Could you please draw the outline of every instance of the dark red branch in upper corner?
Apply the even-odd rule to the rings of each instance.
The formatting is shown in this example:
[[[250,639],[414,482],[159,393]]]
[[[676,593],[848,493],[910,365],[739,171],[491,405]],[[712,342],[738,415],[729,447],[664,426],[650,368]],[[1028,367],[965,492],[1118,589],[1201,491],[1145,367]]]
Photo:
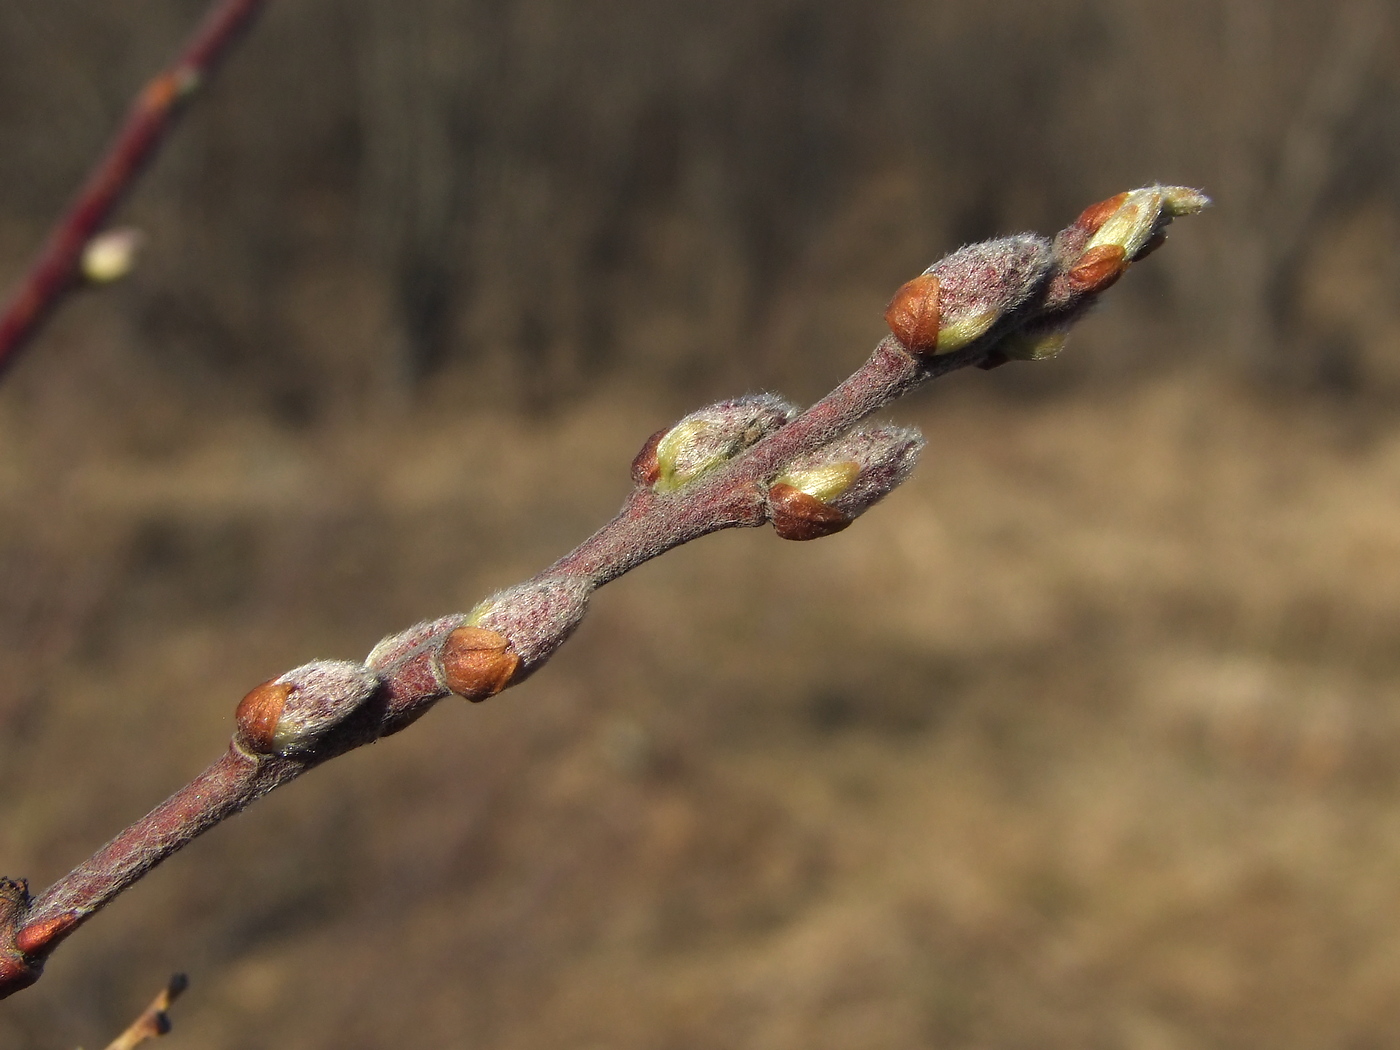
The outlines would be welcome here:
[[[189,96],[206,80],[244,30],[265,5],[266,0],[217,0],[175,61],[147,83],[139,93],[114,140],[94,168],[76,198],[53,227],[41,251],[0,312],[0,374],[5,370],[63,298],[78,283],[84,250],[160,146]]]

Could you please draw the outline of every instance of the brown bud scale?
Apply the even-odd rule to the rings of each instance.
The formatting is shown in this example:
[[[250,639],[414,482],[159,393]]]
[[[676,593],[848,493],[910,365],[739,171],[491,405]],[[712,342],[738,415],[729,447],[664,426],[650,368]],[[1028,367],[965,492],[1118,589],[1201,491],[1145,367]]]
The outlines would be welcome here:
[[[904,346],[915,354],[928,355],[936,352],[941,315],[939,278],[931,273],[925,273],[906,283],[897,290],[884,315],[888,326]]]
[[[1066,275],[1069,285],[1074,292],[1082,294],[1095,293],[1105,290],[1117,281],[1127,269],[1126,253],[1121,245],[1101,244],[1086,251]]]
[[[497,632],[479,627],[461,627],[448,636],[440,655],[444,683],[454,693],[474,702],[479,702],[497,694],[508,685],[520,666],[520,657],[511,649],[509,640]]]
[[[1111,216],[1119,209],[1129,196],[1128,192],[1123,192],[1098,203],[1091,205],[1082,212],[1073,224],[1091,236],[1098,231]]]
[[[799,541],[817,539],[848,528],[853,519],[835,508],[793,486],[783,483],[771,485],[769,492],[770,517],[779,538]]]
[[[648,487],[655,484],[660,475],[657,453],[658,445],[668,432],[668,428],[663,428],[652,435],[645,443],[633,461],[630,474],[637,485]]]
[[[247,750],[255,754],[270,754],[274,749],[274,733],[294,686],[271,680],[253,689],[242,699],[236,711],[237,740]]]
[[[0,999],[33,984],[40,976],[41,966],[38,961],[26,957],[26,952],[16,944],[15,928],[30,908],[32,901],[26,881],[0,877]]]
[[[11,955],[0,955],[0,996],[7,996],[31,986],[39,980],[42,970],[42,965],[29,963],[23,956]]]
[[[15,945],[23,953],[30,956],[45,954],[55,946],[58,941],[76,926],[79,916],[77,912],[68,912],[61,915],[26,926],[16,934]]]

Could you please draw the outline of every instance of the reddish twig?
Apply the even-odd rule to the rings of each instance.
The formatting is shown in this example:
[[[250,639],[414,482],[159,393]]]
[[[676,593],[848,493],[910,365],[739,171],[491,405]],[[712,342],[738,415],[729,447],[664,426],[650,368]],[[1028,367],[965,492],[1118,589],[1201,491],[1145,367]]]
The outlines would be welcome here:
[[[265,0],[218,0],[176,60],[144,86],[132,105],[124,123],[73,202],[51,230],[42,249],[0,313],[0,371],[4,371],[68,292],[79,283],[84,250],[134,183],[136,177],[153,156],[193,92],[205,82],[239,36],[265,4]]]
[[[23,882],[0,880],[0,998],[34,982],[53,948],[133,882],[189,841],[260,796],[340,754],[405,728],[450,692],[482,701],[539,669],[581,621],[593,591],[647,560],[709,532],[771,523],[784,538],[811,539],[838,531],[908,477],[923,441],[914,431],[860,425],[869,415],[927,380],[962,367],[1054,355],[1069,328],[1128,267],[1160,244],[1172,216],[1196,212],[1208,202],[1195,191],[1151,186],[1092,206],[1052,241],[1027,234],[968,246],[945,258],[898,291],[886,315],[892,331],[862,367],[805,413],[768,394],[726,401],[695,412],[648,440],[632,465],[636,487],[618,515],[580,546],[532,579],[488,598],[472,611],[426,622],[383,640],[362,663],[315,661],[252,690],[237,707],[235,734],[227,752],[200,776],[34,899]]]

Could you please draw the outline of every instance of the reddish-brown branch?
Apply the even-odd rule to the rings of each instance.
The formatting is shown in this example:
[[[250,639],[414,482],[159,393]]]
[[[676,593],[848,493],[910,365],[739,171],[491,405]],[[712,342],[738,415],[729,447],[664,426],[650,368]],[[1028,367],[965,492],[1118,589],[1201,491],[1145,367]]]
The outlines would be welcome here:
[[[480,701],[536,671],[580,623],[593,591],[660,553],[714,531],[773,523],[780,535],[802,540],[834,532],[904,479],[922,441],[912,432],[858,426],[868,416],[927,380],[962,367],[1042,355],[1134,259],[1150,251],[1170,217],[1203,207],[1205,198],[1182,189],[1153,187],[1114,199],[1114,208],[1089,210],[1053,242],[1027,235],[967,247],[945,258],[917,282],[891,323],[892,331],[861,368],[804,413],[768,396],[711,405],[647,442],[633,467],[637,487],[614,519],[538,576],[489,598],[473,611],[419,624],[379,643],[363,664],[318,660],[253,689],[238,706],[230,750],[201,775],[34,899],[23,883],[0,879],[0,999],[34,982],[55,946],[134,881],[197,836],[266,793],[333,757],[403,729],[451,692]],[[857,504],[841,503],[848,489],[795,488],[813,464],[844,476]],[[1118,248],[1112,268],[1100,265],[1102,243]]]
[[[64,297],[80,280],[82,254],[158,149],[191,94],[206,81],[246,27],[265,5],[266,0],[218,0],[175,61],[142,88],[117,134],[72,203],[51,230],[42,249],[0,312],[0,372],[4,371]]]

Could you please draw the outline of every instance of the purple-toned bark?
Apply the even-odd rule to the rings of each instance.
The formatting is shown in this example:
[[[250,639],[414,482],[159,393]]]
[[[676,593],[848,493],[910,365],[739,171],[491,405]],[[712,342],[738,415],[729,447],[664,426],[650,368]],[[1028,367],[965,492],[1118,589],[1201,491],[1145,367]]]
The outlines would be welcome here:
[[[317,660],[253,689],[238,706],[231,746],[208,770],[34,899],[23,883],[0,879],[0,999],[34,982],[53,948],[134,881],[195,837],[275,788],[329,759],[404,728],[452,691],[479,701],[517,683],[542,666],[580,623],[595,589],[673,547],[721,529],[772,524],[785,538],[810,539],[839,530],[908,477],[923,441],[915,430],[860,425],[869,415],[928,380],[969,365],[991,366],[1028,353],[1026,345],[1051,330],[1057,335],[1129,266],[1155,247],[1171,217],[1199,210],[1207,202],[1195,191],[1150,186],[1092,207],[1053,242],[1026,234],[962,248],[901,289],[887,314],[893,330],[860,369],[801,414],[771,395],[730,400],[699,410],[647,441],[633,464],[634,490],[619,514],[581,545],[533,578],[489,597],[472,611],[421,623],[379,642],[363,664]]]

